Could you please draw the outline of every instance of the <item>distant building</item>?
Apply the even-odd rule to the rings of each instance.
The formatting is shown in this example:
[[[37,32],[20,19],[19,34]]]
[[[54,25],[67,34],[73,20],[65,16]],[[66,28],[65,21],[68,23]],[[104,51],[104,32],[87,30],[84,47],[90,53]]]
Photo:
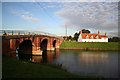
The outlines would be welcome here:
[[[102,36],[98,30],[98,33],[96,34],[84,33],[83,34],[81,29],[80,34],[78,40],[78,42],[108,42],[108,36],[107,38],[106,33],[103,35]]]

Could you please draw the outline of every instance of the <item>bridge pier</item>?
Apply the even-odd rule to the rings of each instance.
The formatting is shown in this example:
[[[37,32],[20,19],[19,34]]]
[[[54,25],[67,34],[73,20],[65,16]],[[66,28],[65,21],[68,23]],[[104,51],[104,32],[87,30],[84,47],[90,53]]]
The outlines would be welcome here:
[[[40,47],[34,47],[33,45],[32,50],[32,55],[42,55],[42,50],[40,50]]]

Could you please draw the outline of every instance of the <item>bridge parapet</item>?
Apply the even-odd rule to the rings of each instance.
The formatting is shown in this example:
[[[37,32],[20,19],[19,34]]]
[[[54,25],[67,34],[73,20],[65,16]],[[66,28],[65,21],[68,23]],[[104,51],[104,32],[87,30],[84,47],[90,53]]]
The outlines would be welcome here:
[[[0,35],[3,36],[14,36],[12,35],[17,36],[18,36],[18,35],[22,37],[23,36],[39,36],[37,35],[49,36],[59,38],[63,39],[62,38],[56,35],[50,33],[38,31],[33,31],[19,30],[0,30]]]

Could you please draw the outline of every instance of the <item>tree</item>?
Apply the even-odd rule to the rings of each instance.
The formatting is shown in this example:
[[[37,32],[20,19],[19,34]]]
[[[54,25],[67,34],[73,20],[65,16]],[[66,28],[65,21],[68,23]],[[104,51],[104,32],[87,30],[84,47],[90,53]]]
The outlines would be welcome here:
[[[66,36],[63,36],[63,39],[66,40],[67,40]]]
[[[76,32],[74,35],[74,40],[78,41],[79,35],[80,34]]]
[[[4,31],[3,35],[7,35],[8,34]]]
[[[90,33],[90,31],[85,29],[82,29],[82,33]]]
[[[71,35],[67,37],[67,40],[72,40],[72,36]]]
[[[80,32],[78,34],[77,32],[74,34],[74,38],[73,39],[77,41],[78,41],[79,36]],[[86,29],[82,29],[82,33],[90,33],[90,31]]]
[[[111,37],[113,38],[109,38],[108,41],[111,42],[120,42],[120,38],[118,37]]]

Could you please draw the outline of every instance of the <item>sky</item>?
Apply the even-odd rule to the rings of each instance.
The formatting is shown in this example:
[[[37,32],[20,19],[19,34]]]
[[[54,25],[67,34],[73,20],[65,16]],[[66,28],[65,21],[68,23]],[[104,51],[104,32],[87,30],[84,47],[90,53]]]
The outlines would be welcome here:
[[[17,1],[19,2],[13,2],[12,0],[8,0],[12,2],[8,2],[7,0],[5,0],[1,3],[0,3],[2,11],[2,24],[0,29],[20,30],[41,31],[57,35],[62,36],[66,35],[66,28],[65,28],[67,25],[67,35],[71,35],[73,36],[75,32],[79,32],[82,29],[87,29],[91,31],[91,33],[97,33],[99,30],[101,34],[108,33],[106,34],[110,37],[119,35],[118,34],[118,2],[112,2],[114,1],[108,2],[106,2],[103,0],[100,2],[96,0],[96,1],[91,0],[91,2],[85,2],[77,1],[79,2],[57,1],[49,1],[51,0],[44,2],[46,1],[31,0],[33,1],[29,2],[26,0],[20,2],[19,0]]]

